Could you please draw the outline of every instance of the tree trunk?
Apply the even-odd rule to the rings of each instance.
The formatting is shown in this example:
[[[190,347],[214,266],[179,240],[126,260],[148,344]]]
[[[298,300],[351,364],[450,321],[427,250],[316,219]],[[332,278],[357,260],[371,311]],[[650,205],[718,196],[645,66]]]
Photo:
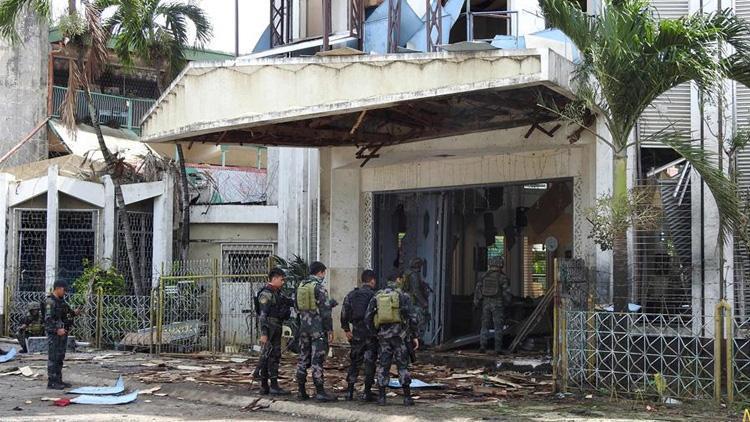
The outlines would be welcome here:
[[[613,299],[615,311],[620,312],[625,312],[630,298],[631,289],[628,280],[628,262],[627,231],[615,233],[613,241]],[[626,170],[627,162],[627,157],[624,152],[614,154],[613,173],[613,199],[616,203],[623,200],[627,200],[627,174]]]
[[[178,143],[176,146],[178,154],[178,159],[180,174],[180,187],[182,200],[181,201],[181,211],[182,215],[181,230],[180,259],[184,261],[188,261],[188,255],[190,236],[190,209],[189,188],[182,145]]]
[[[141,275],[136,260],[134,243],[129,219],[119,179],[115,174],[111,174],[112,180],[114,186],[116,206],[118,211],[118,215],[122,219],[124,235],[129,265],[135,293],[138,298],[143,295]],[[88,84],[83,84],[83,88],[85,93],[88,106],[89,115],[96,133],[100,149],[104,158],[108,171],[112,173],[117,164],[115,158],[106,146],[98,119],[98,111],[95,106],[93,100]]]

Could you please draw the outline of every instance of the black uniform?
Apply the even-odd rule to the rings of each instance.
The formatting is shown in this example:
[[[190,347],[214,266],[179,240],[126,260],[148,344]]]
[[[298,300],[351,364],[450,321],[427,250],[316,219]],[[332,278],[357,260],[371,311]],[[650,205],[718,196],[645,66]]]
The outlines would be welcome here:
[[[50,294],[46,299],[45,310],[45,329],[47,334],[48,348],[48,361],[47,365],[48,377],[48,384],[62,384],[62,369],[65,356],[68,336],[67,332],[72,324],[72,310],[64,299],[58,298],[54,294]],[[61,328],[66,329],[66,334],[62,336],[57,334],[57,330]]]
[[[364,319],[370,301],[376,292],[368,284],[364,285],[351,291],[344,299],[340,319],[342,330],[352,333],[350,356],[350,365],[347,377],[348,384],[352,389],[356,382],[360,366],[364,365],[365,383],[365,392],[369,392],[374,382],[375,370],[375,363],[377,355],[378,343],[376,333],[371,332]]]
[[[26,341],[29,337],[33,337],[44,336],[45,331],[41,313],[37,308],[36,312],[29,311],[22,321],[22,328],[20,328],[16,334],[16,337],[21,346],[23,354],[28,352]]]
[[[261,354],[260,371],[261,379],[267,382],[270,378],[275,385],[278,376],[278,372],[281,355],[281,347],[282,325],[283,321],[289,318],[291,313],[290,308],[292,301],[281,294],[281,290],[276,290],[267,285],[259,292],[258,301],[260,313],[259,318],[259,322],[261,334],[268,337],[268,341],[263,347]]]

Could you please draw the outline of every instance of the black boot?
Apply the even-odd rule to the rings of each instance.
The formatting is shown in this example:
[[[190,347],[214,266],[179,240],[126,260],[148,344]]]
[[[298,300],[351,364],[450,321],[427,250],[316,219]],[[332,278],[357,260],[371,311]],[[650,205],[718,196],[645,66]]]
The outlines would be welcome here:
[[[382,406],[386,404],[386,398],[385,387],[383,386],[379,386],[378,389],[378,397],[377,404]]]
[[[323,383],[317,383],[315,386],[316,390],[316,394],[315,399],[319,402],[332,402],[337,400],[337,397],[329,394],[325,391]]]
[[[484,345],[480,345],[480,347],[478,351],[478,352],[482,354],[486,353],[486,347]]]
[[[297,398],[302,401],[306,401],[311,397],[307,394],[306,390],[305,385],[306,382],[302,380],[298,380],[298,389]]]
[[[269,385],[268,378],[261,378],[261,386],[259,392],[260,395],[268,395],[269,393]]]
[[[47,389],[60,390],[67,388],[61,383],[61,379],[56,377],[57,376],[48,376],[48,380]]]
[[[352,383],[348,384],[347,389],[346,395],[345,397],[346,401],[352,401],[354,397],[354,388],[355,388],[354,384],[350,384]]]
[[[372,384],[366,382],[364,388],[363,392],[360,398],[363,401],[367,402],[371,402],[375,401],[375,400],[372,393]]]
[[[404,386],[403,389],[404,394],[404,398],[403,401],[405,406],[412,406],[414,405],[414,401],[410,393],[410,387],[408,386]]]
[[[274,378],[271,379],[270,387],[269,391],[271,395],[280,396],[285,396],[290,394],[290,393],[282,388],[278,385],[278,379]]]

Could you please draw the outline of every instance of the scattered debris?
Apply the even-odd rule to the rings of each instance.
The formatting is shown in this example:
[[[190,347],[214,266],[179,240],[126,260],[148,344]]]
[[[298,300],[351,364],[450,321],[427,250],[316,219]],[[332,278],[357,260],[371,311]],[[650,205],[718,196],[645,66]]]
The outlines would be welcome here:
[[[30,377],[34,375],[34,371],[28,366],[23,366],[25,367],[21,367],[19,370],[21,374],[22,375],[26,377]]]
[[[15,407],[11,410],[16,411],[23,411],[23,408],[22,408],[18,406]]]
[[[93,386],[81,387],[73,390],[68,393],[74,394],[93,395],[109,395],[122,393],[125,389],[124,379],[120,376],[119,376],[114,386],[110,387],[97,387]]]
[[[135,392],[123,395],[81,395],[69,400],[72,403],[81,404],[104,405],[117,405],[130,403],[136,400],[139,393]]]
[[[161,386],[157,386],[146,390],[142,390],[138,391],[138,394],[141,395],[148,395],[152,394],[161,389]]]
[[[55,401],[60,400],[60,398],[44,397],[43,397],[39,400],[44,401],[50,401],[54,402]]]
[[[445,386],[442,384],[434,384],[426,383],[416,378],[412,378],[410,386],[413,389],[439,389]],[[399,379],[395,378],[391,378],[388,385],[391,388],[402,388]]]
[[[259,404],[261,400],[261,398],[257,398],[240,410],[245,411],[255,411],[263,409],[270,407],[270,404]]]
[[[28,400],[24,402],[26,403],[25,404],[29,405],[32,404],[32,401]]]
[[[4,363],[14,359],[16,357],[17,351],[13,346],[9,351],[1,355],[0,356],[0,363]]]
[[[71,400],[70,399],[62,398],[61,399],[55,400],[53,404],[53,405],[61,407],[65,407],[71,404]]]
[[[587,399],[593,399],[593,395],[591,394],[586,395],[584,398]]]
[[[663,400],[664,403],[668,405],[681,405],[682,403],[682,402],[676,399],[669,397],[665,397]]]

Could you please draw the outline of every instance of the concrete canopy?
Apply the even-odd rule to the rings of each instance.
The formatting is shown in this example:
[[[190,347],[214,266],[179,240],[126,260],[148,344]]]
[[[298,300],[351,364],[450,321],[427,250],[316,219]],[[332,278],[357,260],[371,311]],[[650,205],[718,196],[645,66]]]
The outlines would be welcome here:
[[[550,50],[498,50],[486,52],[401,54],[378,56],[347,56],[242,60],[220,63],[191,63],[156,104],[142,123],[143,141],[152,143],[176,141],[228,144],[232,143],[311,147],[328,146],[367,146],[371,148],[461,134],[517,127],[557,120],[557,116],[539,103],[562,105],[572,98],[570,86],[573,64]]]

